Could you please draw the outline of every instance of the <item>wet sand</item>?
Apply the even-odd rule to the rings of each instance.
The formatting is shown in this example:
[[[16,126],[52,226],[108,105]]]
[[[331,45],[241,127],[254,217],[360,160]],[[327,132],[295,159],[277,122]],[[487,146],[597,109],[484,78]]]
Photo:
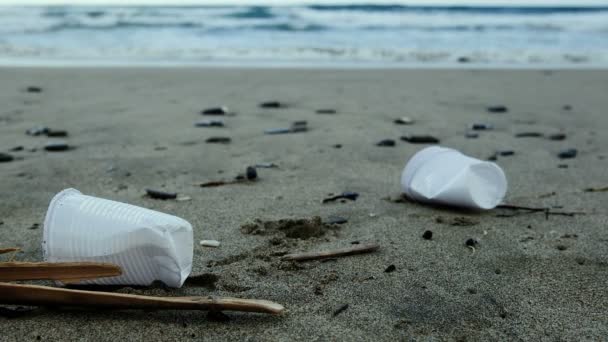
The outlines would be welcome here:
[[[15,246],[22,248],[16,260],[41,261],[42,222],[51,197],[64,188],[73,187],[84,193],[138,205],[183,217],[194,225],[195,250],[192,276],[207,275],[178,289],[124,287],[118,292],[178,296],[228,296],[274,300],[287,307],[283,316],[228,313],[229,322],[215,322],[203,312],[91,311],[43,308],[14,319],[0,318],[0,340],[89,341],[142,340],[150,341],[217,340],[429,340],[603,340],[608,334],[608,192],[586,192],[582,189],[608,187],[608,115],[608,71],[373,70],[121,69],[86,69],[0,68],[0,149],[18,159],[0,165],[0,248]],[[514,156],[497,157],[509,180],[508,204],[549,208],[557,212],[585,212],[572,216],[497,209],[480,213],[388,200],[399,198],[399,176],[406,160],[423,147],[398,140],[404,134],[433,134],[442,144],[483,160],[499,150],[514,150]],[[259,232],[242,226],[260,221],[333,216],[349,219],[344,225],[290,237],[270,223]],[[374,253],[297,264],[280,261],[280,254],[345,247],[356,241],[380,243],[380,249]],[[211,188],[199,188],[193,183],[232,179],[249,165],[274,162],[279,168],[258,169],[259,181]],[[226,128],[194,128],[203,108],[226,105],[237,114],[223,118]],[[264,136],[264,129],[284,127],[299,119],[308,121],[308,132]],[[144,197],[146,187],[179,193],[192,201],[157,200]],[[67,138],[33,137],[24,132],[37,125],[70,132]],[[322,198],[345,191],[359,192],[357,201],[322,203]],[[513,137],[521,132],[566,133],[566,140]],[[494,130],[480,132],[477,139],[464,138],[468,126],[474,123],[494,124]],[[44,143],[63,139],[76,148],[63,152],[44,152]],[[286,102],[288,108],[262,109],[257,104],[271,99]],[[575,159],[558,159],[557,153],[570,147],[579,150]],[[197,246],[200,239],[218,239],[222,244],[218,249]],[[395,125],[392,120],[405,115],[416,120],[414,125]],[[230,144],[206,144],[206,138],[231,137]],[[486,106],[507,105],[508,113],[487,113]],[[396,139],[394,148],[374,145],[382,139]],[[475,250],[464,246],[469,237],[480,241]],[[24,91],[29,85],[42,87],[40,94]],[[336,109],[337,114],[315,114],[321,108]],[[432,241],[421,238],[426,229],[433,232]],[[7,151],[21,145],[23,151]]]

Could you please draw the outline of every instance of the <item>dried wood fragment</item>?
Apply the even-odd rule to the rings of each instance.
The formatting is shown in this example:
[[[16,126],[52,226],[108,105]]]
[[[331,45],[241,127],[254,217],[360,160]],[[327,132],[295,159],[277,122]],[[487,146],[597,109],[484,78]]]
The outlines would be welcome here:
[[[300,261],[323,259],[332,258],[365,253],[373,252],[379,249],[379,245],[374,243],[371,244],[357,245],[350,247],[339,249],[326,251],[310,252],[302,253],[288,254],[282,257],[283,260]]]
[[[38,280],[59,280],[65,282],[77,282],[83,280],[93,279],[97,278],[118,276],[123,273],[120,267],[112,264],[83,262],[65,263],[26,262],[5,262],[0,264],[0,281]]]

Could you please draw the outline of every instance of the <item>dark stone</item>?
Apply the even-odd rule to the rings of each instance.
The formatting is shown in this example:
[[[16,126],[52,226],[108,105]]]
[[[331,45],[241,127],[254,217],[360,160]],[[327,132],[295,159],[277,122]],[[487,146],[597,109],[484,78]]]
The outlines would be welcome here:
[[[220,311],[210,310],[207,314],[207,318],[209,321],[218,322],[227,322],[231,320],[229,316]]]
[[[348,220],[346,218],[338,216],[329,216],[325,222],[327,224],[343,224],[348,222]]]
[[[317,112],[315,113],[320,114],[335,114],[338,112],[334,109],[319,109],[315,111]]]
[[[46,144],[44,148],[46,151],[57,152],[62,151],[66,151],[70,149],[69,145],[67,143],[61,142],[57,142],[53,143],[50,143]]]
[[[511,156],[515,154],[516,153],[512,150],[505,150],[497,152],[498,155],[503,156]]]
[[[521,132],[523,133],[519,133],[515,134],[515,137],[518,138],[529,138],[533,137],[534,138],[539,137],[543,137],[543,134],[538,132]]]
[[[391,265],[390,265],[383,271],[386,273],[390,273],[395,271],[396,270],[396,266],[393,264]]]
[[[387,147],[394,147],[396,144],[395,140],[389,139],[386,139],[382,140],[377,143],[376,142],[376,146]]]
[[[489,112],[492,113],[503,113],[508,112],[508,108],[506,106],[502,105],[498,105],[494,106],[489,106],[485,109]]]
[[[10,151],[14,151],[15,152],[24,150],[24,147],[22,146],[18,146],[11,148]]]
[[[473,132],[466,132],[465,135],[465,137],[471,139],[475,139],[479,137],[479,133]]]
[[[291,133],[291,129],[289,128],[275,128],[271,129],[266,129],[264,132],[264,134],[272,135],[277,134],[282,134]]]
[[[278,101],[266,101],[268,102],[263,102],[259,104],[259,107],[264,108],[268,108],[275,109],[284,107],[286,106],[282,103]]]
[[[224,127],[224,122],[220,120],[203,120],[195,123],[195,126],[198,127]]]
[[[257,171],[255,167],[250,166],[246,168],[246,178],[251,181],[256,180],[258,176],[257,173]]]
[[[10,162],[14,160],[14,157],[12,155],[4,153],[0,153],[0,163],[6,162]]]
[[[323,199],[323,203],[331,202],[334,201],[342,199],[346,199],[354,201],[356,201],[359,195],[358,193],[354,192],[343,192],[342,194],[330,197]]]
[[[567,246],[563,245],[557,245],[556,248],[561,251],[563,251],[567,249]]]
[[[566,139],[566,134],[562,133],[556,133],[548,136],[548,139],[556,141],[562,141]]]
[[[457,61],[460,63],[469,63],[471,61],[469,57],[463,56],[459,57],[458,57]]]
[[[340,144],[336,144],[332,146],[337,149],[343,148],[342,147],[342,145]]]
[[[496,153],[487,158],[488,161],[497,161],[498,157],[498,154]]]
[[[28,86],[26,89],[27,92],[32,93],[40,93],[42,92],[42,88],[37,86]]]
[[[49,129],[46,133],[47,136],[50,137],[66,137],[68,136],[68,132],[64,130],[53,130]]]
[[[231,142],[231,138],[227,137],[211,137],[207,139],[206,138],[206,143],[213,143],[224,144],[228,144]]]
[[[26,133],[28,135],[35,136],[44,135],[48,133],[49,132],[49,128],[47,127],[35,127],[27,130]]]
[[[470,238],[466,240],[465,245],[468,247],[476,247],[479,243],[476,239],[472,238]]]
[[[342,305],[332,313],[334,317],[338,315],[348,309],[349,305],[350,304],[346,304]]]
[[[558,154],[558,157],[561,159],[569,159],[574,158],[576,157],[578,152],[577,151],[576,149],[567,149],[562,151],[561,150]]]
[[[291,127],[291,132],[302,132],[307,131],[307,121],[294,121]]]
[[[205,109],[201,111],[201,114],[204,115],[227,115],[229,112],[227,107],[222,107],[214,107]]]
[[[429,135],[415,135],[411,136],[402,136],[400,140],[405,141],[414,144],[436,144],[440,142],[440,140],[439,139]]]
[[[176,199],[177,197],[177,193],[172,193],[156,190],[150,189],[146,189],[146,192],[149,197],[155,199],[165,200],[170,199]]]
[[[563,110],[568,111],[572,110],[572,106],[570,105],[564,105],[562,108]]]
[[[39,228],[39,223],[36,223],[32,224],[29,228],[30,230],[34,230]]]
[[[423,239],[427,240],[431,240],[433,236],[433,232],[429,230],[426,230],[423,234],[423,236],[422,234]]]
[[[565,169],[569,167],[567,164],[559,164],[558,167],[559,168]]]
[[[471,129],[474,130],[478,131],[483,130],[491,130],[494,128],[493,125],[489,124],[476,123],[471,125]]]

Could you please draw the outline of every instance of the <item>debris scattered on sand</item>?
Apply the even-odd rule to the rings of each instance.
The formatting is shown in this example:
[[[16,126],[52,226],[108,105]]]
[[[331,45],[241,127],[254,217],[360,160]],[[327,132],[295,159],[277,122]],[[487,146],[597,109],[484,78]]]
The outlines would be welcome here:
[[[286,106],[287,105],[278,101],[267,101],[259,104],[259,107],[262,108],[270,109],[285,108]]]
[[[423,239],[427,240],[431,240],[433,236],[433,232],[429,230],[426,230],[423,234],[423,236],[422,234]]]
[[[221,120],[202,120],[195,123],[196,128],[197,127],[224,127],[224,122]]]
[[[53,152],[66,151],[70,149],[70,147],[67,143],[63,142],[51,142],[53,143],[48,143],[44,146],[44,150]]]
[[[177,193],[166,192],[152,189],[146,189],[146,193],[150,198],[164,200],[172,199],[176,199],[177,197]]]
[[[575,149],[571,149],[573,148],[569,149],[563,150],[558,153],[558,158],[563,159],[568,159],[575,158],[577,155],[578,151]]]
[[[308,130],[307,123],[306,121],[297,121],[293,123],[292,124],[290,128],[278,128],[267,129],[263,132],[268,135],[283,134],[293,133],[304,132]]]
[[[16,152],[24,150],[24,147],[20,145],[21,146],[16,146],[10,149],[9,151]]]
[[[256,180],[257,178],[258,177],[256,168],[251,166],[248,166],[246,169],[246,176],[247,180],[252,181]]]
[[[465,135],[466,138],[471,139],[475,139],[479,137],[479,133],[475,132],[466,132]]]
[[[414,123],[414,120],[408,117],[401,117],[399,118],[398,118],[393,121],[395,124],[402,125],[410,125]]]
[[[345,218],[340,216],[329,216],[325,222],[327,224],[331,224],[329,225],[336,224],[344,224],[348,222],[349,221]]]
[[[283,260],[300,261],[318,260],[321,259],[334,258],[372,252],[379,250],[379,245],[374,243],[370,244],[362,244],[340,249],[314,252],[297,253],[284,255],[282,258]]]
[[[37,127],[31,128],[26,131],[26,134],[32,136],[46,135],[48,133],[49,129],[48,127],[39,126]]]
[[[552,134],[547,137],[550,140],[558,141],[562,141],[566,139],[567,138],[566,134],[562,133],[554,133],[556,134]]]
[[[9,162],[10,162],[14,160],[14,157],[12,155],[5,153],[1,153],[0,151],[0,163]]]
[[[255,168],[278,168],[278,165],[274,163],[257,163],[259,164],[255,164]]]
[[[66,137],[68,136],[68,132],[64,130],[53,130],[49,129],[46,133],[47,136],[50,137]]]
[[[587,192],[607,192],[608,190],[608,186],[604,187],[590,188],[586,188],[582,191]]]
[[[317,109],[316,112],[318,114],[335,114],[338,112],[334,109]]]
[[[349,304],[343,304],[333,312],[333,317],[335,317],[349,308]]]
[[[486,107],[486,110],[490,113],[503,113],[508,112],[508,108],[506,106],[502,105],[497,105],[493,106],[490,106]]]
[[[227,137],[211,137],[205,140],[206,143],[211,143],[224,144],[228,144],[231,142],[231,138]]]
[[[522,132],[515,134],[516,139],[517,138],[532,138],[543,137],[543,134],[538,132]]]
[[[475,131],[488,130],[493,130],[494,128],[494,126],[490,124],[476,123],[472,124],[469,128]]]
[[[478,240],[477,240],[473,238],[470,238],[465,241],[465,245],[468,247],[475,247],[479,244]]]
[[[347,199],[352,201],[356,201],[359,196],[359,194],[355,192],[351,192],[347,191],[335,196],[333,196],[323,199],[322,203],[326,203],[334,201],[341,199]]]
[[[393,264],[389,265],[384,271],[386,273],[390,273],[395,271],[396,270],[396,266]]]
[[[224,106],[220,106],[222,107],[213,107],[202,110],[201,113],[203,115],[227,115],[230,113],[228,108]]]
[[[43,91],[41,87],[37,86],[29,86],[26,88],[26,92],[33,93],[41,93]]]
[[[342,144],[336,144],[331,147],[338,149],[342,148]]]
[[[396,144],[395,140],[389,139],[386,139],[382,140],[377,143],[376,142],[376,146],[387,147],[394,147]]]
[[[206,247],[218,247],[220,246],[220,242],[216,240],[201,240],[200,243],[201,246]]]
[[[199,183],[198,185],[201,187],[216,187],[225,185],[229,184],[233,184],[235,182],[217,181],[208,181],[210,182]]]
[[[429,135],[412,135],[408,136],[402,136],[400,140],[405,141],[414,144],[436,144],[440,142],[440,140],[439,139]]]

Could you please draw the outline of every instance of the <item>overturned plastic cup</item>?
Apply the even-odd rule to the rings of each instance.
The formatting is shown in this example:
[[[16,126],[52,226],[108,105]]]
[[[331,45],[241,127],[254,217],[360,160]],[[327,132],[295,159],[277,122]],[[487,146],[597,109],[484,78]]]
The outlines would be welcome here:
[[[507,190],[507,180],[503,171],[497,164],[469,157],[456,150],[437,146],[433,146],[424,149],[415,154],[407,163],[402,173],[401,180],[402,190],[408,198],[416,201],[485,210],[494,208],[502,202]]]
[[[50,204],[45,218],[42,249],[44,253],[44,259],[49,262],[98,262],[115,264],[121,267],[123,275],[83,281],[80,284],[125,285],[149,285],[155,281],[160,281],[171,287],[181,287],[191,271],[193,255],[193,236],[191,224],[178,217],[123,203],[84,195],[75,189],[66,189],[55,195]]]

